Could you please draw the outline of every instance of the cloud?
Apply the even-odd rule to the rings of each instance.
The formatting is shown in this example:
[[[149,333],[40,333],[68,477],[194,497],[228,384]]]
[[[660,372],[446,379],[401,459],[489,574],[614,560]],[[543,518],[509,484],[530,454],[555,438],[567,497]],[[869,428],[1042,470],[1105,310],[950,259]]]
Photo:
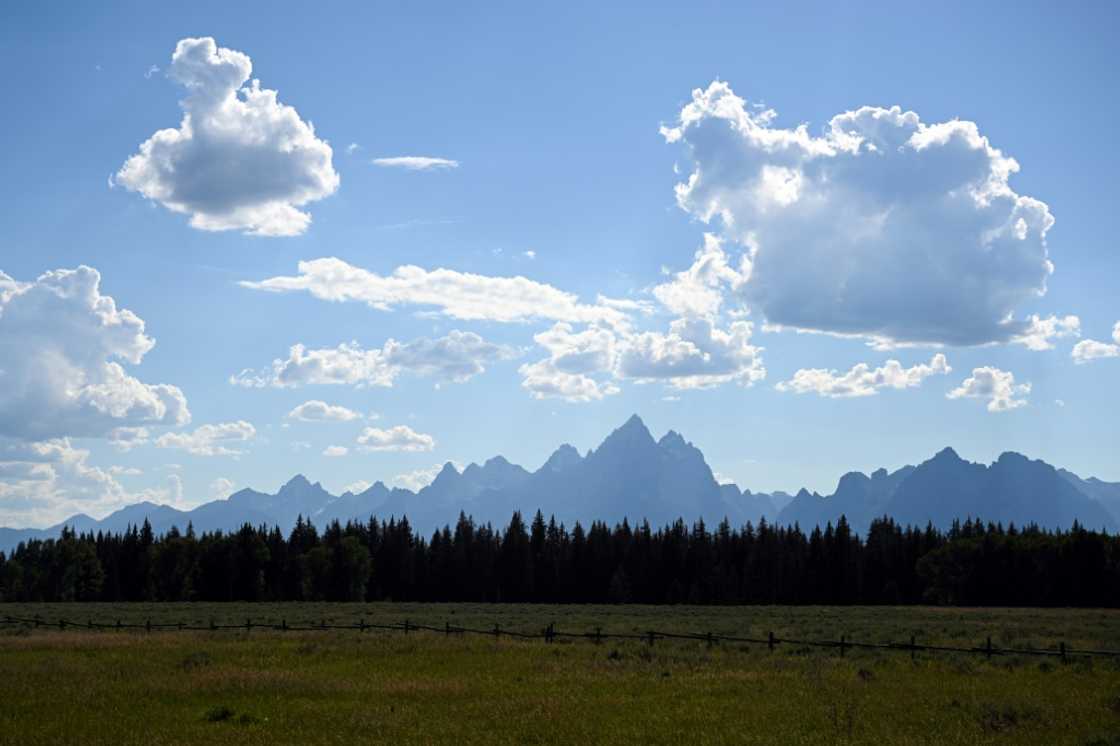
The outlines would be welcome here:
[[[160,448],[173,448],[183,450],[194,455],[205,456],[239,456],[245,452],[229,446],[251,440],[256,436],[256,430],[253,425],[242,420],[232,422],[202,425],[190,433],[166,433],[155,440],[155,445]]]
[[[461,383],[485,371],[484,365],[516,357],[518,352],[508,347],[487,342],[476,333],[453,330],[447,335],[439,339],[422,338],[406,343],[400,343],[390,339],[382,349],[382,356],[392,368]]]
[[[344,492],[350,492],[354,494],[360,494],[370,487],[372,483],[366,480],[358,480],[345,486],[342,491]]]
[[[290,347],[288,359],[275,359],[270,369],[257,372],[246,370],[230,378],[232,384],[248,387],[292,387],[310,384],[332,384],[391,387],[399,376],[405,372],[461,383],[485,371],[485,365],[516,357],[517,350],[488,342],[475,333],[453,330],[447,335],[437,339],[421,338],[405,343],[390,339],[379,349],[365,350],[357,342],[345,343],[335,348],[308,350],[300,343]]]
[[[779,382],[776,386],[777,391],[801,394],[813,392],[823,397],[838,398],[871,396],[886,388],[899,389],[919,387],[924,379],[936,374],[948,374],[952,369],[947,363],[945,355],[937,352],[928,364],[920,364],[904,369],[899,361],[891,359],[882,366],[872,370],[867,363],[859,363],[843,374],[836,370],[818,369],[799,369],[789,381]]]
[[[477,321],[520,322],[543,320],[624,325],[629,322],[626,313],[602,303],[591,305],[580,303],[576,295],[520,276],[498,277],[461,272],[442,268],[429,271],[413,265],[400,266],[387,276],[356,267],[340,259],[331,257],[298,262],[298,276],[280,276],[256,282],[244,281],[240,283],[243,287],[274,292],[306,291],[318,299],[336,302],[351,301],[362,302],[377,310],[387,311],[401,305],[431,306],[450,318]]]
[[[416,492],[433,482],[445,465],[441,464],[436,464],[429,468],[422,468],[396,475],[393,480],[394,485],[400,487]],[[462,466],[456,462],[451,462],[458,471],[462,472]]]
[[[571,402],[586,402],[599,400],[607,396],[619,393],[620,389],[609,381],[601,382],[583,374],[566,372],[557,368],[551,360],[543,360],[538,362],[523,365],[518,369],[523,378],[521,386],[529,391],[531,396],[536,399],[558,398]]]
[[[1096,359],[1120,357],[1120,320],[1114,326],[1112,332],[1113,343],[1107,343],[1089,339],[1080,341],[1073,347],[1071,355],[1076,364],[1084,364]]]
[[[365,427],[357,440],[361,451],[384,451],[411,452],[432,451],[435,445],[435,440],[430,435],[416,432],[404,425],[398,425],[388,429]]]
[[[65,436],[104,437],[116,428],[146,425],[184,425],[191,420],[186,400],[180,388],[165,384],[147,384],[127,374],[122,364],[138,365],[156,342],[146,334],[144,321],[127,309],[119,309],[112,297],[100,294],[100,274],[93,268],[82,266],[72,270],[60,269],[44,273],[32,282],[19,282],[0,271],[0,434],[30,440],[39,440]]]
[[[750,268],[745,256],[741,258],[739,268],[732,267],[718,237],[710,233],[705,233],[703,246],[695,254],[693,263],[689,269],[675,274],[672,281],[654,287],[652,292],[659,302],[673,313],[683,316],[714,317],[719,311],[724,299],[724,286],[737,291],[749,278]]]
[[[117,480],[116,476],[135,476],[138,470],[114,466],[102,468],[89,464],[89,450],[74,447],[68,437],[30,442],[0,437],[0,526],[48,526],[79,512],[99,516],[129,504],[144,500],[163,503],[181,498],[181,490],[176,492],[174,484],[132,492],[125,490]]]
[[[110,442],[118,451],[127,452],[139,446],[147,444],[150,438],[150,430],[146,427],[117,427],[110,431],[107,436]]]
[[[299,405],[288,413],[287,418],[307,422],[326,422],[330,421],[339,422],[351,421],[362,418],[360,414],[340,405],[331,405],[319,400],[310,400]]]
[[[766,376],[761,357],[762,348],[750,344],[753,328],[750,322],[734,321],[724,331],[708,318],[681,318],[671,322],[668,332],[621,332],[593,326],[576,333],[571,325],[560,323],[533,338],[549,352],[549,358],[521,366],[522,384],[536,398],[559,398],[574,402],[594,401],[620,391],[613,381],[630,380],[639,383],[661,382],[675,389],[706,388],[733,382],[749,386]]]
[[[168,75],[188,90],[181,104],[184,114],[178,128],[157,130],[117,172],[115,182],[178,213],[189,215],[192,227],[210,231],[237,230],[260,236],[289,236],[304,233],[311,221],[310,214],[298,208],[336,192],[340,180],[332,165],[332,150],[328,143],[317,138],[312,124],[302,120],[295,108],[279,103],[276,91],[261,88],[258,80],[249,81],[252,70],[251,58],[239,51],[218,47],[213,38],[184,38],[176,45]]]
[[[219,499],[227,497],[231,494],[235,484],[231,479],[224,477],[219,477],[211,482],[209,486],[209,495],[211,499]]]
[[[733,321],[725,331],[720,329],[710,320],[702,318],[683,318],[672,321],[668,333],[645,332],[631,336],[621,348],[616,368],[617,376],[643,383],[661,381],[676,389],[707,388],[733,382],[746,387],[765,378],[766,372],[761,356],[762,348],[750,344],[754,326],[748,321]]]
[[[344,446],[334,445],[330,445],[322,451],[322,455],[326,457],[341,457],[345,456],[349,453],[349,449]]]
[[[705,223],[718,223],[724,236],[746,248],[735,272],[744,278],[738,293],[772,325],[903,343],[974,345],[1009,341],[1029,335],[1032,322],[1012,320],[1016,307],[1044,294],[1052,267],[1044,237],[1054,221],[1045,202],[1017,194],[1008,183],[1020,165],[992,146],[972,121],[923,124],[916,113],[868,106],[834,116],[822,136],[812,136],[806,124],[791,129],[775,126],[776,112],[752,107],[718,80],[705,89],[697,89],[674,125],[661,128],[667,142],[682,144],[691,163],[687,178],[675,188],[678,206]]]
[[[398,156],[394,157],[381,157],[372,159],[371,163],[376,166],[394,168],[399,168],[412,171],[422,171],[456,169],[460,165],[458,161],[444,158],[423,156]]]
[[[162,491],[161,496],[152,502],[156,502],[171,505],[178,505],[183,504],[184,490],[181,476],[175,473],[171,473],[165,478],[166,489]]]
[[[1032,350],[1041,351],[1053,349],[1052,339],[1080,336],[1080,318],[1074,315],[1068,315],[1064,317],[1051,316],[1047,318],[1042,318],[1036,314],[1026,318],[1027,329],[1024,333],[1013,338],[1013,342],[1021,344]]]
[[[988,399],[987,410],[991,412],[1002,412],[1028,405],[1027,399],[1018,399],[1014,397],[1028,395],[1031,391],[1031,383],[1016,384],[1013,373],[1004,371],[993,367],[979,367],[972,370],[972,376],[968,378],[958,387],[947,394],[949,399],[968,398]]]
[[[531,260],[535,259],[537,255],[534,250],[527,250],[521,253],[526,258]]]
[[[522,385],[535,399],[558,398],[571,402],[590,402],[618,393],[620,389],[609,381],[600,382],[588,375],[612,371],[617,354],[617,338],[611,329],[592,327],[576,332],[571,324],[562,322],[534,336],[534,341],[548,351],[550,357],[537,362],[523,365],[518,369],[523,378]]]
[[[145,73],[144,76],[145,79],[150,79],[154,75],[159,72],[160,72],[160,68],[156,65],[152,64]]]
[[[346,153],[349,155],[353,155],[357,151],[361,149],[361,145],[355,142],[351,142],[346,148]]]

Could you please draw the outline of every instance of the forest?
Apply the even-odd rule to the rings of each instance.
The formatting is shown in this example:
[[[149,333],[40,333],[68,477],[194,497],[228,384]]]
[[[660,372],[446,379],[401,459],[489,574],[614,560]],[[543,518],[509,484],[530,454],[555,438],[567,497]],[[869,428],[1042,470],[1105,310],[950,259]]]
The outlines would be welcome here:
[[[1068,531],[998,525],[970,520],[948,529],[902,527],[887,517],[874,521],[864,538],[852,532],[845,519],[810,532],[760,522],[733,529],[726,520],[712,530],[701,521],[689,526],[682,519],[662,528],[593,522],[587,530],[577,522],[570,530],[538,513],[528,524],[515,512],[505,530],[478,524],[465,515],[425,540],[405,518],[329,525],[322,532],[301,517],[287,537],[279,529],[244,525],[239,531],[196,534],[191,526],[156,537],[147,523],[118,534],[78,534],[65,529],[58,539],[21,543],[8,557],[0,552],[0,601],[449,601],[561,603],[734,604],[911,604],[1114,607],[1120,604],[1120,538],[1074,526]]]

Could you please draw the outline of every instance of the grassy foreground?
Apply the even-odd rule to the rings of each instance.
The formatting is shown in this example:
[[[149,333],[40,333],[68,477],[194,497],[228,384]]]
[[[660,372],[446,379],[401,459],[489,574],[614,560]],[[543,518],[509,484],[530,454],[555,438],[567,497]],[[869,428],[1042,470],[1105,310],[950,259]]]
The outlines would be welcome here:
[[[658,743],[955,743],[1120,744],[1120,664],[1107,660],[1061,662],[1057,659],[930,654],[912,660],[904,653],[850,651],[844,659],[831,651],[781,646],[772,654],[763,646],[715,645],[682,641],[588,643],[584,641],[524,642],[420,633],[288,632],[156,633],[0,630],[0,743],[360,743],[392,740],[407,743],[568,743],[644,741]],[[533,631],[553,621],[558,629],[621,631],[657,629],[795,637],[895,641],[914,635],[925,642],[978,642],[991,633],[994,645],[1049,645],[1060,638],[1072,646],[1120,648],[1120,614],[1105,611],[878,608],[748,608],[327,604],[319,605],[0,606],[0,617],[42,614],[43,618],[244,622],[246,617],[337,622],[356,620],[492,626]]]

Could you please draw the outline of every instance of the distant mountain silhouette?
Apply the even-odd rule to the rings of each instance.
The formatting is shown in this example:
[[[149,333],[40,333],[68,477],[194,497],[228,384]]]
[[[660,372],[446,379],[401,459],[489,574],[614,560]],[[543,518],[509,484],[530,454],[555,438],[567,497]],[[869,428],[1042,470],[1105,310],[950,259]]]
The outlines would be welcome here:
[[[1110,514],[1116,522],[1120,525],[1120,483],[1108,483],[1094,477],[1082,479],[1075,474],[1064,469],[1059,469],[1058,474],[1072,484],[1078,491],[1098,501]]]
[[[951,448],[946,448],[916,467],[908,466],[889,474],[884,470],[875,471],[870,477],[856,471],[842,477],[833,495],[826,497],[800,495],[778,515],[778,522],[784,524],[798,523],[804,527],[834,523],[843,514],[855,530],[863,532],[874,518],[886,515],[905,525],[949,527],[955,519],[977,518],[989,522],[1021,525],[1035,523],[1046,528],[1067,528],[1077,521],[1089,528],[1116,531],[1120,520],[1106,508],[1105,500],[1088,490],[1082,491],[1071,479],[1043,461],[1031,460],[1017,453],[1007,452],[989,466],[964,460]],[[1094,480],[1101,495],[1120,494],[1120,486]],[[1112,504],[1120,506],[1119,498]]]
[[[247,488],[187,511],[145,502],[123,508],[100,520],[79,514],[46,529],[0,529],[0,551],[8,551],[21,540],[56,537],[64,525],[81,532],[120,532],[147,519],[158,534],[191,524],[197,532],[235,529],[244,524],[277,526],[288,532],[300,515],[320,526],[336,521],[407,516],[411,524],[426,533],[455,521],[461,511],[479,522],[504,526],[515,509],[529,518],[537,509],[571,526],[579,519],[585,526],[595,520],[663,525],[682,517],[689,522],[703,517],[711,528],[726,516],[734,525],[762,520],[809,530],[846,516],[853,529],[863,533],[874,518],[889,514],[902,524],[949,526],[954,519],[977,518],[993,522],[1068,527],[1076,520],[1088,527],[1116,531],[1120,523],[1120,484],[1087,479],[1015,453],[1006,453],[990,466],[965,461],[948,447],[926,462],[889,472],[882,468],[869,475],[853,471],[842,476],[833,494],[824,496],[802,489],[792,496],[785,492],[755,493],[732,484],[718,484],[701,451],[674,430],[656,440],[636,414],[607,436],[600,446],[583,456],[572,446],[564,443],[533,473],[498,456],[460,470],[448,462],[430,484],[416,492],[375,482],[362,492],[334,495],[302,475],[295,475],[274,495]]]

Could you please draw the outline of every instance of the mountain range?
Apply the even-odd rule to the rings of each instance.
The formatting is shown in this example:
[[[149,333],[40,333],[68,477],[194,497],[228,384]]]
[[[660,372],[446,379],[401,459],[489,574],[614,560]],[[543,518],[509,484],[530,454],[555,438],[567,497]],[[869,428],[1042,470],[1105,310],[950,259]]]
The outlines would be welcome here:
[[[1089,528],[1116,532],[1120,524],[1120,484],[1080,476],[1010,451],[989,466],[964,460],[947,447],[925,462],[893,471],[850,472],[841,477],[833,494],[824,496],[802,489],[796,493],[752,493],[733,484],[719,484],[699,449],[672,430],[657,441],[637,415],[612,432],[599,447],[581,455],[572,445],[562,444],[539,469],[531,472],[498,456],[460,471],[448,462],[430,484],[416,492],[376,482],[360,493],[347,492],[337,496],[299,474],[272,495],[247,488],[187,511],[142,501],[97,520],[81,513],[46,529],[0,528],[0,551],[9,551],[22,540],[55,537],[67,525],[79,532],[118,532],[148,520],[156,533],[191,524],[197,532],[235,529],[244,523],[276,525],[288,531],[301,515],[321,527],[331,522],[407,516],[411,524],[426,533],[456,520],[461,511],[479,522],[504,526],[516,509],[531,514],[538,509],[566,524],[649,520],[654,526],[702,517],[711,525],[726,517],[735,525],[765,518],[768,522],[811,529],[845,516],[855,531],[864,532],[874,518],[888,514],[903,524],[947,528],[953,520],[976,516],[986,521],[1068,528],[1075,520]]]

